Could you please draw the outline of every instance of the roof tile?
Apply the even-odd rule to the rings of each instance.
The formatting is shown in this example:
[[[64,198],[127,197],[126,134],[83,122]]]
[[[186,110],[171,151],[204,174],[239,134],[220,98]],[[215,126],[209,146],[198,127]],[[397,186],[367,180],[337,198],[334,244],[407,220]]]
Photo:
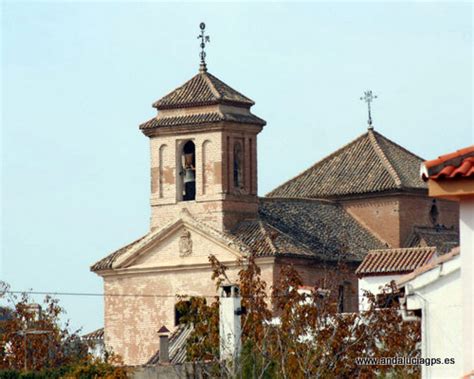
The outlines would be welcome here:
[[[419,169],[422,159],[403,148],[375,131],[369,131],[317,163],[299,175],[276,188],[266,195],[270,197],[312,198],[331,198],[349,195],[397,190],[416,189],[426,189],[426,184],[419,178]]]
[[[356,271],[356,274],[360,276],[398,274],[404,274],[410,272],[432,260],[436,253],[436,247],[416,247],[414,248],[382,249],[383,250],[371,250],[365,257],[363,261]]]
[[[397,285],[399,288],[403,287],[406,283],[422,274],[431,270],[438,266],[450,261],[460,254],[460,246],[454,248],[448,253],[438,257],[427,263],[419,267],[412,272],[407,274],[402,277],[397,281]]]
[[[206,71],[199,73],[182,85],[154,103],[153,106],[159,110],[164,109],[171,109],[206,105],[217,104],[230,104],[248,107],[252,106],[254,102],[229,86],[211,74]]]
[[[452,153],[441,156],[437,159],[423,162],[422,177],[425,180],[429,179],[434,180],[446,180],[458,178],[470,178],[474,177],[474,145],[472,145]]]
[[[249,124],[262,125],[262,126],[266,124],[266,122],[260,118],[252,114],[244,115],[246,114],[211,112],[198,114],[157,118],[155,117],[143,123],[139,126],[141,130],[145,130],[178,126],[199,125],[212,123],[216,123],[224,121]]]
[[[360,262],[370,249],[379,249],[386,246],[364,228],[339,205],[330,201],[321,200],[277,199],[261,198],[259,202],[259,218],[255,220],[247,220],[240,223],[229,233],[221,234],[228,240],[258,256],[294,256],[317,259],[324,261],[338,261],[342,259],[356,262]],[[143,242],[151,241],[159,230],[153,232],[114,252],[93,265],[90,270],[96,272],[113,268],[114,262]],[[208,233],[213,232],[210,227]]]

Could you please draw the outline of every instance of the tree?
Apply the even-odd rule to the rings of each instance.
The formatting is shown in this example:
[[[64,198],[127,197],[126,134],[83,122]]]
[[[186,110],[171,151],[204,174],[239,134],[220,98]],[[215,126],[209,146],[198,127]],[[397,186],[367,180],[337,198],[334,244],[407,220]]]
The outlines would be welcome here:
[[[8,316],[0,321],[0,368],[31,370],[39,370],[46,367],[56,367],[69,364],[85,357],[87,353],[87,346],[81,341],[78,331],[70,332],[68,322],[61,328],[60,317],[64,311],[57,300],[49,296],[45,297],[42,305],[34,304],[28,295],[24,293],[18,298],[6,290],[8,305]]]
[[[86,343],[82,341],[79,335],[80,330],[70,331],[69,320],[62,327],[60,318],[64,311],[58,300],[46,295],[41,305],[33,303],[28,294],[24,293],[19,296],[13,295],[5,283],[0,282],[0,299],[6,300],[8,306],[0,307],[0,377],[17,378],[29,377],[40,378],[79,378],[84,379],[91,378],[127,378],[128,372],[124,367],[119,356],[108,352],[104,359],[95,358],[88,354],[88,348]]]
[[[357,364],[356,359],[361,357],[374,358],[419,355],[420,328],[419,323],[404,323],[398,311],[396,298],[385,296],[381,299],[391,299],[381,307],[380,299],[370,293],[366,294],[370,308],[366,313],[339,313],[337,305],[337,283],[315,283],[311,290],[301,290],[302,281],[296,270],[291,265],[283,268],[277,281],[271,289],[271,296],[266,295],[270,289],[260,276],[260,269],[252,256],[243,264],[238,276],[243,305],[247,311],[242,317],[242,340],[243,350],[238,365],[231,370],[219,360],[218,305],[217,297],[209,306],[203,298],[190,298],[190,306],[193,310],[186,321],[194,323],[194,331],[188,343],[188,358],[195,363],[207,361],[206,369],[213,376],[256,378],[331,378],[335,377],[368,378],[389,374],[393,377],[419,377],[419,366],[365,366]],[[226,268],[212,255],[210,261],[214,269],[213,276],[218,286],[227,279]],[[386,288],[383,292],[388,295],[392,288]]]

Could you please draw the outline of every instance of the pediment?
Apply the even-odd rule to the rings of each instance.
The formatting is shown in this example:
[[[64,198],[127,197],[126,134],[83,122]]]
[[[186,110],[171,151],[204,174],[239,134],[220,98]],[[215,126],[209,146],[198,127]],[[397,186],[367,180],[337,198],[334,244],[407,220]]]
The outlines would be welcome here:
[[[209,233],[193,224],[179,219],[172,227],[166,228],[158,232],[125,257],[116,263],[113,268],[130,269],[146,269],[172,267],[209,265],[209,255],[214,255],[220,262],[234,262],[239,258],[243,257],[242,250],[238,245],[227,240],[223,234],[221,239],[215,230]]]

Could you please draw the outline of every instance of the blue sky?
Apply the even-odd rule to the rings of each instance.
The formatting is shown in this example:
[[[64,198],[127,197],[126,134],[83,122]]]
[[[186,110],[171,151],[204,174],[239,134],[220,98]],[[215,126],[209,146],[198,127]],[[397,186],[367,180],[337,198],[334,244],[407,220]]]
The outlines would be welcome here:
[[[91,263],[147,232],[149,217],[149,154],[147,138],[140,133],[137,125],[155,115],[151,103],[195,75],[199,66],[198,24],[205,20],[211,40],[208,50],[208,71],[257,102],[252,111],[269,123],[259,137],[259,194],[263,194],[366,131],[367,107],[359,99],[365,89],[372,89],[379,97],[372,106],[375,129],[420,156],[430,159],[473,143],[472,114],[472,3],[354,3],[167,3],[79,2],[26,3],[7,1],[2,2],[2,154],[2,229],[0,277],[17,290],[102,292],[102,280],[88,270]],[[60,299],[75,327],[83,326],[86,332],[102,325],[102,298],[65,296]]]

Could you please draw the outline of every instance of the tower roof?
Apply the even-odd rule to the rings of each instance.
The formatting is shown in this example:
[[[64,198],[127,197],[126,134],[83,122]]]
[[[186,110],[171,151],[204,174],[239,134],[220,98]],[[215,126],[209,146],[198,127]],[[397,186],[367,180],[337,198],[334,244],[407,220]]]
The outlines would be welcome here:
[[[255,102],[248,98],[232,88],[208,72],[203,70],[188,81],[165,96],[153,103],[153,107],[157,108],[158,110],[200,106],[206,105],[223,104],[242,106],[250,108]]]
[[[303,198],[333,198],[354,195],[399,190],[426,190],[426,185],[421,179],[419,175],[422,159],[375,131],[370,130],[317,163],[297,176],[279,186],[266,195],[270,197]]]

